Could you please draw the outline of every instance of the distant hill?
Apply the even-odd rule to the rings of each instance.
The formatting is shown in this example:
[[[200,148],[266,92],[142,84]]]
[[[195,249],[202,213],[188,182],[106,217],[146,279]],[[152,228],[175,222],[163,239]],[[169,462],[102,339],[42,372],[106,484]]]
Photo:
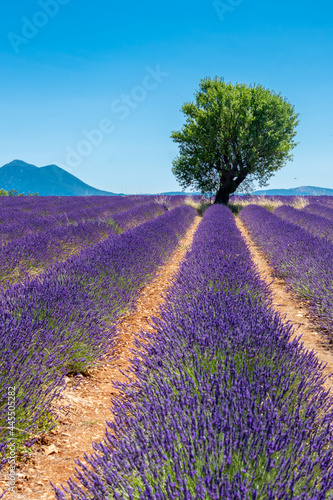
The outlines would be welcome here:
[[[160,193],[161,195],[178,196],[176,195],[190,196],[201,195],[201,193],[199,192],[191,193],[179,191],[175,192],[166,192]]]
[[[86,184],[76,177],[63,169],[55,165],[50,165],[42,167],[37,167],[19,160],[14,160],[0,168],[0,188],[7,190],[14,189],[23,194],[33,193],[37,192],[41,196],[89,196],[93,195],[108,196],[116,195],[110,192],[100,190],[92,187]]]
[[[309,186],[304,186],[300,187],[286,189],[274,189],[254,191],[252,195],[280,196],[322,196],[324,195],[329,196],[333,196],[333,189],[329,189],[325,188]]]

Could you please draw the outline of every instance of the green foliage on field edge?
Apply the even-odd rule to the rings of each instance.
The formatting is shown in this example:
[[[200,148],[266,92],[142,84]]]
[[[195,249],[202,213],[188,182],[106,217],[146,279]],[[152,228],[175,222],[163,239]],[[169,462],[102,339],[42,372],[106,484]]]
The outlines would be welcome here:
[[[0,196],[25,196],[25,194],[23,193],[18,193],[18,191],[14,189],[11,189],[7,191],[5,189],[1,188],[0,191]],[[39,194],[37,193],[30,193],[30,192],[26,195],[29,196],[39,196]]]

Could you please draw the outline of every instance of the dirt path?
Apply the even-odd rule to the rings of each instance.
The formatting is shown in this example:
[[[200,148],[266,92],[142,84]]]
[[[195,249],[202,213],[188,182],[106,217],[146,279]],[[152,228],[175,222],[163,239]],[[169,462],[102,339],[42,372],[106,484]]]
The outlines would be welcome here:
[[[247,229],[242,221],[237,216],[236,223],[249,248],[253,260],[264,281],[270,284],[270,287],[273,292],[273,307],[278,312],[295,326],[294,336],[302,335],[302,341],[306,349],[315,351],[319,360],[325,364],[324,374],[328,376],[333,374],[333,352],[327,341],[313,321],[305,302],[296,299],[287,289],[285,282],[281,279],[276,277],[266,257],[253,242]],[[326,380],[325,387],[333,389],[333,377]]]
[[[13,494],[8,493],[4,496],[4,500],[43,500],[56,499],[49,481],[58,486],[65,483],[69,477],[73,476],[75,467],[74,459],[81,459],[84,463],[83,454],[94,452],[91,445],[93,441],[102,441],[105,431],[105,420],[112,421],[112,414],[110,410],[110,398],[119,392],[113,387],[113,381],[126,381],[125,376],[120,372],[129,369],[131,356],[130,349],[134,347],[135,334],[140,332],[142,328],[149,330],[147,320],[153,315],[157,315],[159,306],[163,301],[161,296],[171,284],[172,278],[177,271],[182,260],[193,239],[194,234],[201,219],[197,216],[194,222],[176,250],[166,264],[160,268],[156,278],[149,284],[143,288],[136,304],[137,308],[134,312],[125,317],[118,329],[120,336],[118,347],[119,358],[116,363],[111,358],[105,361],[102,366],[92,370],[89,377],[85,377],[81,382],[78,387],[66,389],[61,405],[68,405],[69,414],[61,413],[58,420],[59,424],[54,430],[47,434],[36,444],[32,448],[31,458],[25,463],[17,463],[17,493]],[[4,483],[0,481],[0,494],[4,488]]]

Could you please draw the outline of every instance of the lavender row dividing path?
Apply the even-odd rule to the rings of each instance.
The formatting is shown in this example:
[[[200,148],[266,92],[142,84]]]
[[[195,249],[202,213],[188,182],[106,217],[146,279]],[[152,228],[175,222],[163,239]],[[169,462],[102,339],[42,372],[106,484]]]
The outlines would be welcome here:
[[[142,333],[132,371],[136,381],[117,385],[126,397],[113,399],[114,420],[109,426],[104,442],[95,445],[95,454],[86,458],[88,466],[81,464],[76,474],[61,491],[56,489],[57,500],[100,500],[104,499],[131,500],[260,500],[325,500],[333,497],[332,397],[322,388],[323,379],[319,364],[314,355],[306,352],[298,340],[291,341],[291,328],[284,325],[277,313],[272,310],[270,293],[255,271],[249,252],[230,211],[226,207],[214,206],[207,209],[195,235],[191,251],[187,255],[160,311],[160,317],[154,319],[155,331]]]
[[[15,387],[15,428],[14,433],[17,444],[27,441],[27,437],[50,427],[53,421],[51,404],[63,388],[64,374],[78,373],[86,369],[106,354],[110,355],[115,347],[117,340],[115,325],[121,314],[133,306],[142,286],[151,279],[158,268],[169,256],[196,216],[196,211],[188,206],[181,206],[124,233],[117,238],[110,238],[75,257],[54,266],[39,278],[11,286],[0,294],[0,348],[1,352],[0,369],[0,421],[1,437],[0,450],[4,456],[8,442],[8,387]]]
[[[327,220],[326,218],[319,215],[307,212],[308,211],[298,210],[289,206],[284,205],[275,209],[273,213],[281,218],[304,229],[311,234],[318,237],[327,239],[333,242],[333,220],[331,221]]]
[[[312,235],[305,230],[280,218],[260,206],[250,205],[241,210],[240,217],[247,227],[253,240],[261,249],[268,258],[276,274],[286,281],[292,291],[303,299],[307,300],[321,327],[332,341],[333,321],[333,246],[330,242]]]

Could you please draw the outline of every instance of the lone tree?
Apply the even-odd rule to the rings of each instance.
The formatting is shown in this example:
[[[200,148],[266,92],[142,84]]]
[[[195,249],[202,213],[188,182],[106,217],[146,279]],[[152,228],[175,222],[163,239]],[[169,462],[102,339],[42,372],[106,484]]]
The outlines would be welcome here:
[[[173,162],[173,172],[183,189],[190,187],[204,192],[216,193],[215,203],[227,204],[230,195],[236,191],[242,183],[247,188],[257,181],[261,187],[267,185],[267,180],[286,164],[287,160],[292,160],[291,150],[297,145],[293,140],[296,135],[295,129],[299,122],[293,106],[282,96],[260,85],[250,85],[225,83],[223,78],[214,77],[214,79],[206,78],[200,81],[200,90],[195,93],[195,102],[185,103],[182,108],[186,121],[181,131],[172,131],[172,139],[179,144],[179,155]]]

